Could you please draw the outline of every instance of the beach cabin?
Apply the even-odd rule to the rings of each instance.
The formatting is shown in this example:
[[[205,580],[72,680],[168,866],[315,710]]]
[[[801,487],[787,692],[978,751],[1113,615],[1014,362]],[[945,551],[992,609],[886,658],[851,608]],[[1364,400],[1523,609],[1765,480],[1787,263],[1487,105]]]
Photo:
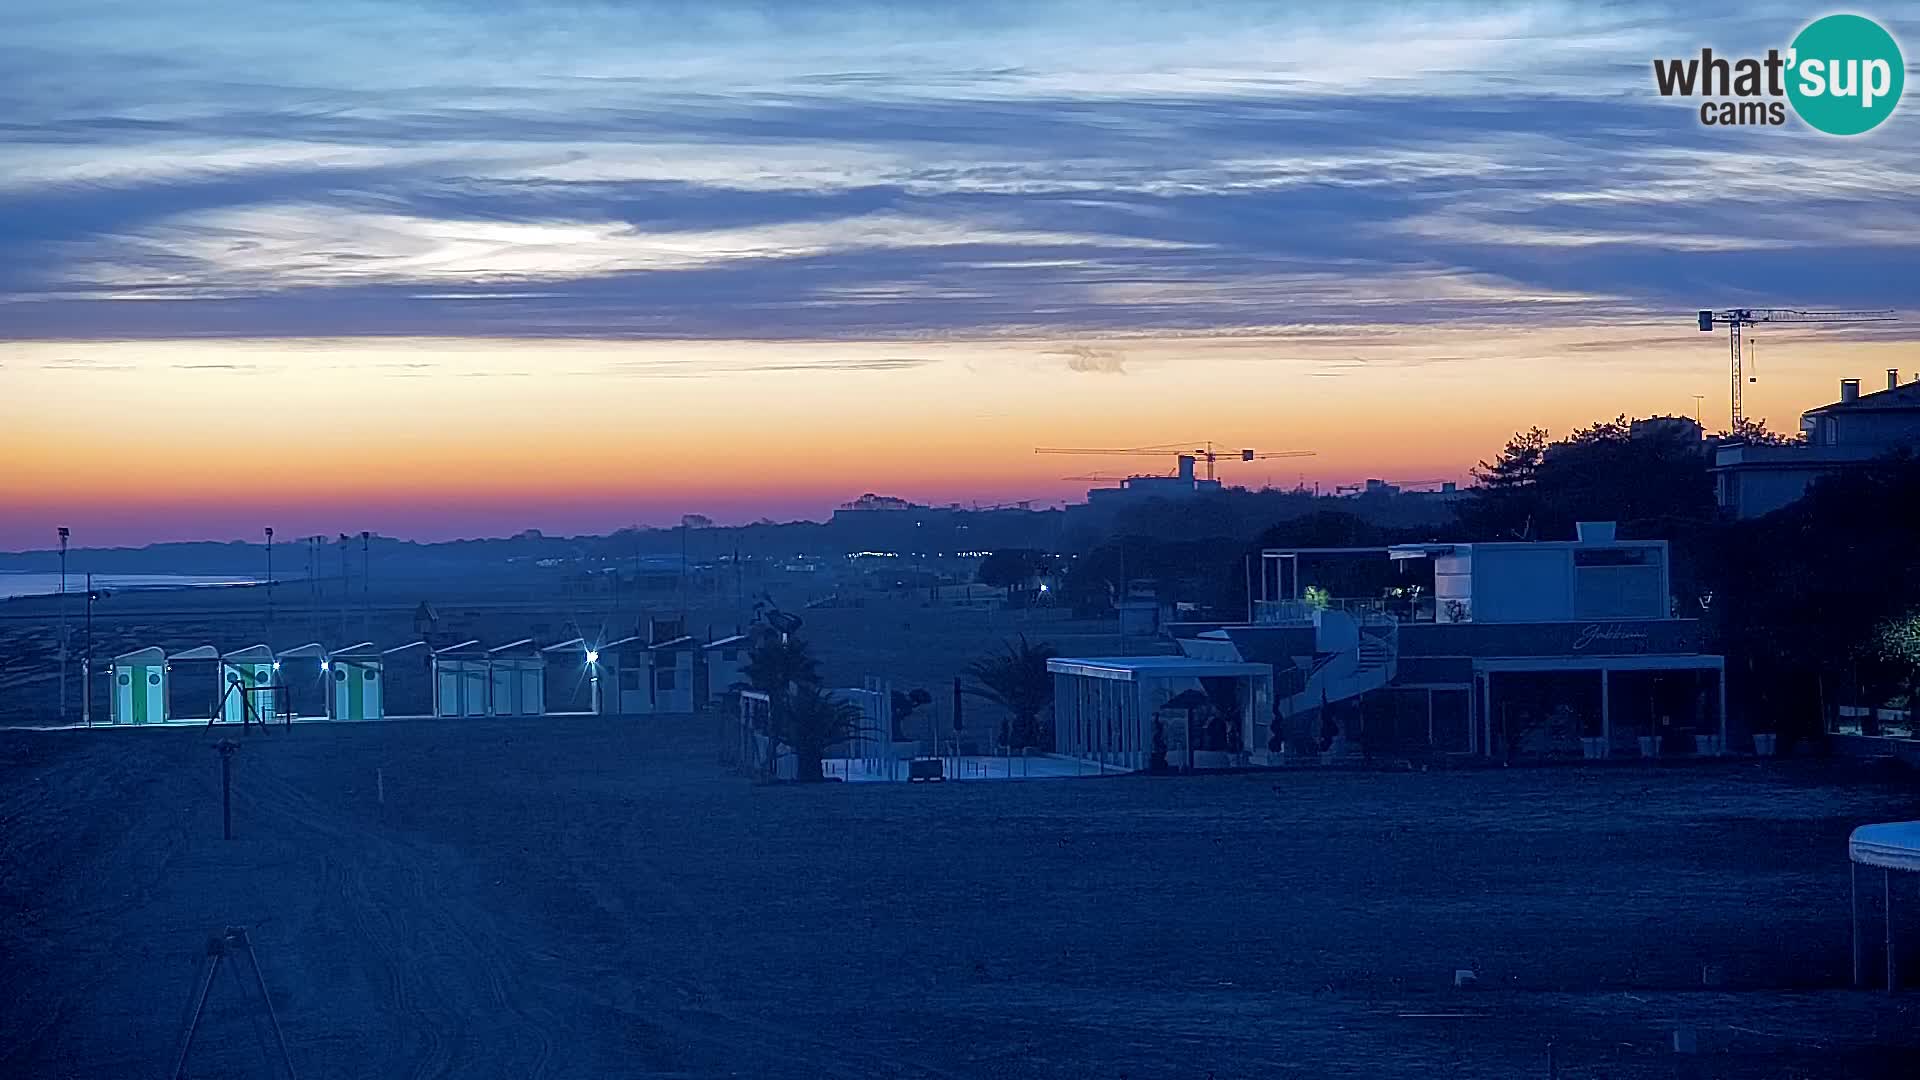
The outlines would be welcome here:
[[[746,634],[736,634],[709,642],[701,648],[703,681],[698,697],[699,701],[707,707],[718,707],[723,703],[729,691],[747,682],[744,672],[751,643]]]
[[[646,712],[669,714],[690,714],[694,708],[694,661],[700,645],[692,635],[684,634],[649,645],[647,651],[650,674],[650,702]]]
[[[276,651],[273,655],[278,666],[276,679],[278,706],[298,719],[326,719],[330,716],[329,685],[325,647],[316,641]]]
[[[554,681],[552,691],[558,695],[557,708],[563,711],[585,710],[596,714],[611,715],[650,711],[646,699],[647,656],[645,643],[637,635],[595,645],[580,637],[546,647],[540,652],[549,659]]]
[[[376,681],[380,684],[379,697],[383,717],[415,717],[435,715],[435,703],[439,682],[430,645],[426,640],[416,640],[406,644],[382,650],[373,656],[379,665]]]
[[[110,667],[112,691],[110,723],[139,725],[163,723],[167,718],[166,704],[167,660],[164,652],[156,646],[137,650],[114,657]]]
[[[537,716],[545,713],[545,658],[530,639],[521,639],[486,651],[490,687],[489,714],[499,716]]]
[[[382,654],[369,642],[363,642],[334,652],[324,659],[322,665],[327,677],[329,717],[336,720],[377,720],[385,718],[384,705],[385,667]]]
[[[277,694],[270,688],[275,687],[279,664],[270,647],[262,644],[228,652],[220,655],[220,718],[225,722],[240,723],[249,718],[249,706],[252,720],[268,721],[278,710]]]
[[[486,655],[477,648],[478,640],[470,640],[433,651],[434,694],[433,711],[436,717],[478,717],[488,715],[489,667]]]
[[[174,652],[167,657],[167,666],[168,717],[204,722],[213,716],[219,702],[220,650],[212,645],[203,645]]]

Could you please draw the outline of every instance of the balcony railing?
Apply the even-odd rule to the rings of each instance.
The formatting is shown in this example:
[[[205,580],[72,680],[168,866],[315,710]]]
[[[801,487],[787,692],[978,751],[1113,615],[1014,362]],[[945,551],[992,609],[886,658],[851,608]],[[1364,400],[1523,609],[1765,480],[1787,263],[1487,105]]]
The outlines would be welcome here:
[[[1254,601],[1254,621],[1258,625],[1312,624],[1318,610],[1338,610],[1354,616],[1357,621],[1367,622],[1377,618],[1389,619],[1396,622],[1435,622],[1435,606],[1432,596],[1410,600],[1399,598],[1334,598],[1323,604],[1317,604],[1302,600],[1270,600]]]

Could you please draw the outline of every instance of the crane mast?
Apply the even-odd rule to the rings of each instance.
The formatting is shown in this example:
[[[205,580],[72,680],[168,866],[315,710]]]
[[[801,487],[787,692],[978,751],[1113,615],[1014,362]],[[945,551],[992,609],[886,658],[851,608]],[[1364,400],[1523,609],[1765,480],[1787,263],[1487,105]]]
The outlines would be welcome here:
[[[1779,308],[1733,308],[1717,310],[1700,309],[1697,313],[1699,331],[1710,332],[1717,326],[1727,326],[1730,333],[1730,431],[1738,429],[1743,418],[1742,399],[1742,335],[1744,327],[1764,323],[1818,323],[1823,324],[1892,321],[1895,317],[1891,310],[1822,311]]]

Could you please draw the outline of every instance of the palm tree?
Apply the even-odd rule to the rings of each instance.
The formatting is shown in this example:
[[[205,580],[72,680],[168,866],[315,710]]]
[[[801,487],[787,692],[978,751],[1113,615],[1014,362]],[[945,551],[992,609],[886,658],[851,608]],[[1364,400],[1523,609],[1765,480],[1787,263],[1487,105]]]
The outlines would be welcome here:
[[[784,695],[784,707],[775,711],[773,736],[792,748],[797,758],[796,779],[802,782],[816,782],[824,779],[822,762],[829,749],[866,733],[865,713],[858,705],[835,697],[832,692],[814,683],[801,682]]]
[[[1046,662],[1059,654],[1047,643],[1030,643],[1022,634],[1016,642],[1003,642],[1003,651],[975,660],[964,671],[980,684],[970,692],[995,702],[1012,715],[1012,722],[1004,728],[1008,748],[1042,747],[1051,743],[1051,735],[1042,718],[1053,702],[1053,679]]]
[[[821,681],[817,659],[811,655],[810,646],[798,636],[765,634],[750,650],[742,674],[752,689],[767,693],[769,705],[769,727],[776,730],[783,722],[783,715],[790,702],[791,691],[797,686],[818,685]]]

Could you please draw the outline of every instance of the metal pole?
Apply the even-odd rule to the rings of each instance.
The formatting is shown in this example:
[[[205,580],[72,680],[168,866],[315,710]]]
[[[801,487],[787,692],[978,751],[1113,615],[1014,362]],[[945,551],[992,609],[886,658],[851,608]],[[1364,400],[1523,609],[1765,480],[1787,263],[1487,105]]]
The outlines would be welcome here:
[[[68,674],[69,642],[66,601],[67,553],[69,538],[69,528],[58,527],[60,570],[60,580],[58,604],[60,612],[60,642],[59,646],[60,672],[60,722],[64,725],[68,720]]]
[[[245,946],[247,954],[261,998],[266,1010],[289,1080],[293,1080],[295,1074],[289,1049],[271,1001],[270,995],[258,962],[257,955],[244,928],[237,931],[238,942]]]
[[[370,531],[363,530],[361,534],[363,553],[363,638],[371,638],[370,563]]]
[[[1858,864],[1850,860],[1850,900],[1852,959],[1852,985],[1857,987],[1861,984],[1863,961],[1863,943],[1860,930],[1858,876]]]
[[[1245,554],[1243,558],[1243,573],[1246,595],[1246,622],[1252,624],[1254,620],[1253,611],[1253,594],[1251,578],[1251,554]]]
[[[184,1080],[186,1065],[211,988],[220,966],[224,946],[218,938],[209,941],[207,956],[207,966],[204,980],[197,995],[173,1075],[176,1080]]]
[[[274,533],[273,527],[267,527],[263,530],[265,534],[266,574],[267,635],[270,645],[273,640],[274,614],[274,583],[272,567],[272,544]]]
[[[1896,992],[1898,984],[1893,910],[1891,904],[1891,870],[1883,868],[1883,913],[1885,921],[1886,979],[1886,989],[1889,994]]]
[[[349,593],[348,535],[339,533],[339,545],[341,569],[340,637],[344,641],[347,636]]]
[[[92,655],[93,639],[91,629],[91,613],[95,595],[91,583],[91,571],[86,574],[85,643],[85,656],[83,662],[83,671],[90,672]],[[91,727],[90,714],[90,676],[83,690],[83,714],[87,726]]]

